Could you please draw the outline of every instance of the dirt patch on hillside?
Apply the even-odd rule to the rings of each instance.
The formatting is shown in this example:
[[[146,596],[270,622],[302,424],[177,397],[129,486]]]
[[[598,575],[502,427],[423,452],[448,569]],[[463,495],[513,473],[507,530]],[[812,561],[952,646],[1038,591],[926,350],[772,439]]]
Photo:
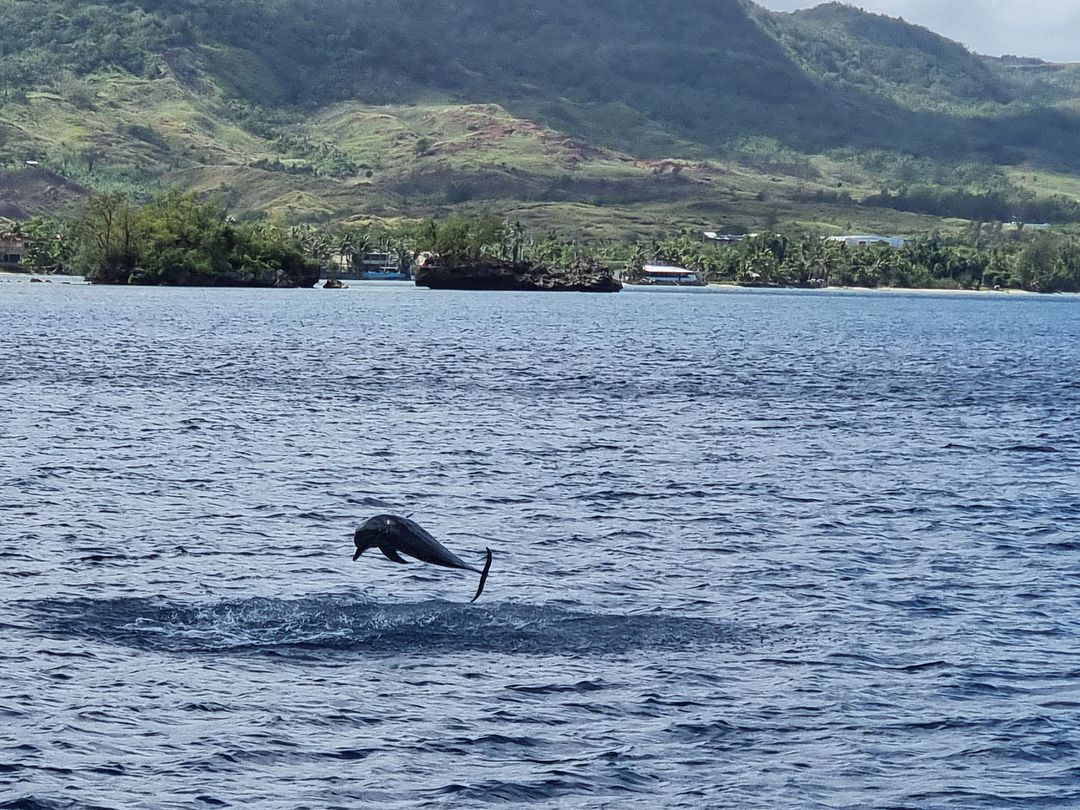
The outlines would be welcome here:
[[[496,148],[505,141],[514,137],[523,138],[534,142],[541,154],[558,162],[571,164],[598,159],[629,162],[629,157],[608,149],[593,146],[559,131],[529,120],[508,117],[496,108],[477,106],[448,111],[443,122],[464,131],[462,136],[437,141],[429,150],[430,154],[454,155],[469,151],[488,151]]]
[[[58,213],[74,207],[90,197],[91,191],[49,170],[40,168],[28,168],[19,170],[0,170],[0,217],[16,220],[26,220],[38,214]]]

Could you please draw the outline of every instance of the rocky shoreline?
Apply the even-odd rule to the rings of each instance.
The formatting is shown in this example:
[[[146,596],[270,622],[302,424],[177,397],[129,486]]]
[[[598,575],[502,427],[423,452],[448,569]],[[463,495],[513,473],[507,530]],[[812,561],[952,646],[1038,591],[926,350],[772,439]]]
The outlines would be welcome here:
[[[446,263],[434,257],[417,268],[415,275],[415,285],[434,289],[461,290],[516,291],[619,292],[623,287],[609,269],[597,262],[586,259],[579,259],[562,268],[556,268],[534,263],[485,260]]]
[[[137,267],[130,271],[107,272],[103,271],[87,276],[87,281],[94,284],[112,285],[211,287],[268,288],[308,288],[316,286],[321,274],[321,267],[317,262],[300,261],[281,267],[276,267],[261,263],[228,268],[210,272],[193,271],[189,268],[167,268],[163,271],[153,272]]]

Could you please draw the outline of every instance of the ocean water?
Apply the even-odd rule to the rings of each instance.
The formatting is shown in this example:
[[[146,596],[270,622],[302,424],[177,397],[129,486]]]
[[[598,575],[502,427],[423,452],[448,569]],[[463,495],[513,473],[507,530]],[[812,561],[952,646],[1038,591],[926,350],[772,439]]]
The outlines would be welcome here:
[[[376,282],[341,291],[126,289],[0,281],[0,807],[472,807],[857,808],[1078,807],[1080,789],[1080,299],[1027,296],[663,291],[609,296],[434,292]],[[366,517],[384,512],[408,514],[472,564],[491,546],[496,556],[485,594],[471,605],[476,575],[366,556],[351,562],[351,530]]]

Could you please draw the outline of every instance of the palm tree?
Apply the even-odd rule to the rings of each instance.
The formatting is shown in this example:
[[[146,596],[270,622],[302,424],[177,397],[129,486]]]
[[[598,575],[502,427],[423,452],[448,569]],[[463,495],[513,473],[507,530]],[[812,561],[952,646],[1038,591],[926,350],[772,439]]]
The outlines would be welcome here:
[[[348,230],[339,233],[336,242],[336,253],[341,267],[355,267],[363,254],[369,251],[371,244],[370,232],[366,229]]]
[[[520,221],[515,221],[512,225],[508,226],[507,231],[511,241],[511,260],[515,263],[522,261],[525,241],[525,230]]]
[[[12,242],[24,239],[26,238],[26,232],[22,223],[4,221],[0,226],[0,240],[7,242]]]
[[[71,245],[64,228],[63,224],[40,217],[36,217],[25,226],[25,232],[29,240],[26,252],[27,263],[33,268],[45,273],[61,272],[70,259],[71,253]]]
[[[740,275],[745,280],[760,281],[764,283],[771,281],[778,268],[777,256],[765,246],[758,246],[744,257],[740,269]]]
[[[396,266],[399,272],[405,274],[407,277],[411,275],[412,267],[414,260],[414,255],[404,240],[400,239],[393,239],[389,246],[389,251],[394,257]]]
[[[641,279],[644,273],[644,268],[647,262],[647,250],[640,244],[635,244],[627,260],[625,270],[625,278],[629,280],[636,280]]]

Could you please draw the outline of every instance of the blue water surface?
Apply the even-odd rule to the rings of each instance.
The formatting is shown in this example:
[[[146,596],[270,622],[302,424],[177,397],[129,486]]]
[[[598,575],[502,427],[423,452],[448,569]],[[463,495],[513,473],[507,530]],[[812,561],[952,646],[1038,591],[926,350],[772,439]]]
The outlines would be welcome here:
[[[660,291],[604,295],[434,292],[375,282],[340,291],[132,289],[0,281],[0,807],[618,807],[857,808],[1078,807],[1080,790],[1080,298],[1031,296]],[[484,597],[470,605],[476,575],[350,554],[353,527],[378,512],[408,514],[474,565],[490,545],[496,557]]]

